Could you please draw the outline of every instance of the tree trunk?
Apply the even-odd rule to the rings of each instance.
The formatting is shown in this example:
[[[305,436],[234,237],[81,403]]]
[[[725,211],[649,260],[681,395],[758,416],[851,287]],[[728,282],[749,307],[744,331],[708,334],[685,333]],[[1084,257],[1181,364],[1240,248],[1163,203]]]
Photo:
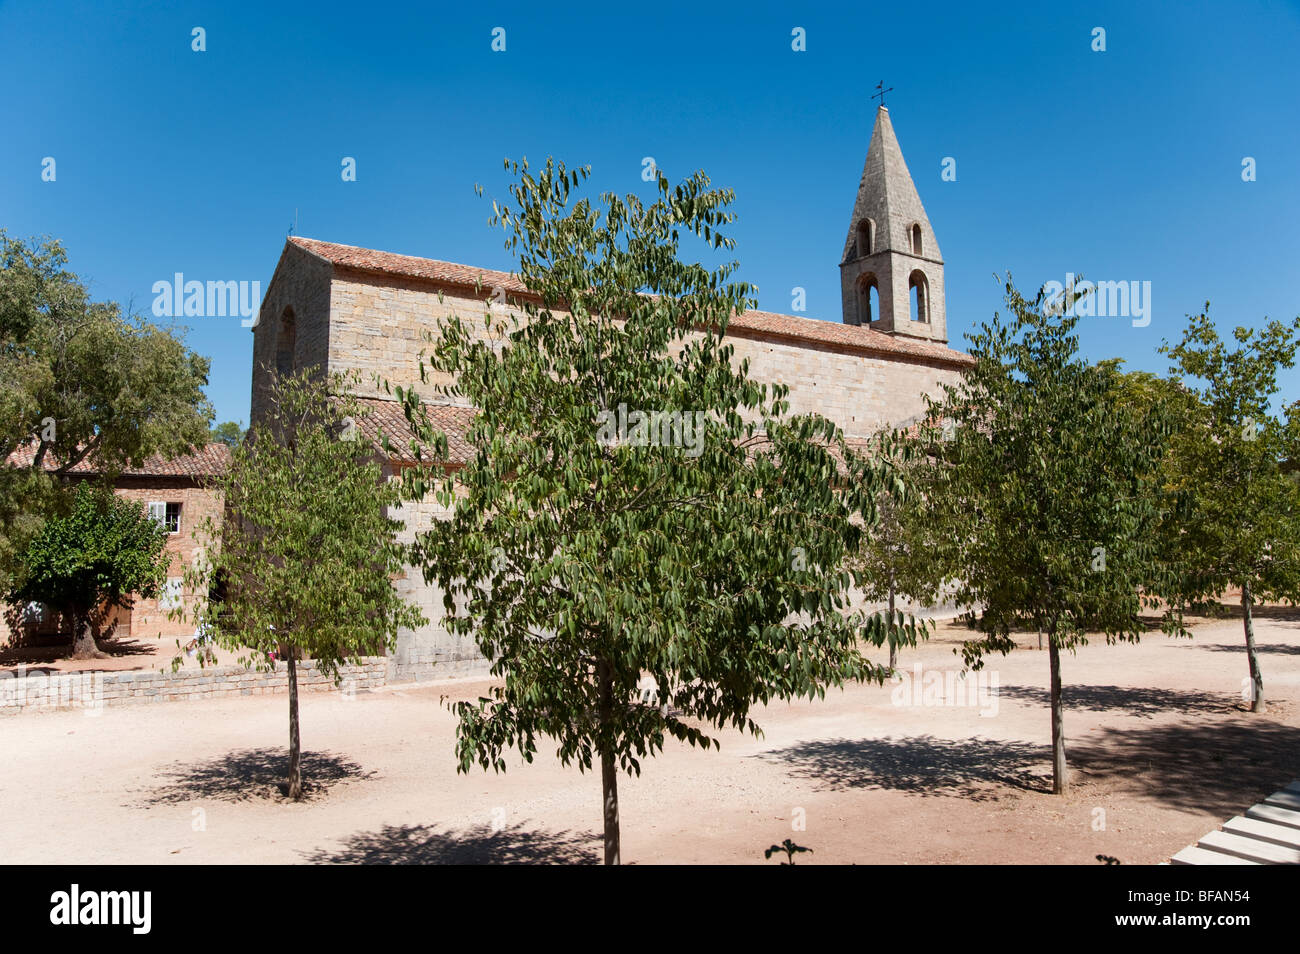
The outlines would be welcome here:
[[[1050,690],[1053,760],[1053,794],[1063,795],[1068,792],[1068,783],[1066,759],[1065,755],[1059,648],[1055,639],[1054,629],[1048,631],[1048,642],[1050,669]]]
[[[888,629],[889,651],[889,667],[892,674],[896,666],[896,659],[895,622],[894,618],[895,606],[895,592],[892,577],[891,577],[888,594],[889,625]]]
[[[617,769],[613,752],[602,752],[602,777],[604,840],[604,860],[606,865],[621,865],[620,850],[620,832],[617,783]]]
[[[1263,690],[1262,673],[1260,667],[1253,629],[1252,599],[1249,582],[1241,587],[1241,601],[1243,609],[1243,619],[1250,677],[1252,686],[1251,712],[1262,713],[1266,711],[1266,704]]]
[[[107,654],[100,651],[96,643],[90,614],[77,614],[74,618],[74,633],[72,649],[70,659],[86,659],[107,658]]]
[[[620,828],[618,807],[617,768],[612,743],[602,743],[601,760],[604,842],[604,861],[606,865],[621,865],[620,850]],[[599,687],[599,705],[602,735],[610,731],[614,707],[612,671],[608,662],[602,659],[597,664]]]
[[[298,688],[296,670],[296,648],[286,646],[287,654],[290,720],[290,756],[288,786],[288,797],[292,800],[297,801],[302,799],[301,752],[299,728]]]

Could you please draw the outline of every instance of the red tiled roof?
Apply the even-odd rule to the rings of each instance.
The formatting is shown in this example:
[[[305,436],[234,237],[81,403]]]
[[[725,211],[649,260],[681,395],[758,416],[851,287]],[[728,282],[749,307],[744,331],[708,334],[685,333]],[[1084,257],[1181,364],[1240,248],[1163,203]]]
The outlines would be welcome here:
[[[796,342],[814,342],[853,351],[892,358],[903,356],[963,367],[975,364],[969,355],[938,343],[891,335],[865,327],[788,315],[751,310],[734,317],[728,325],[728,333],[746,337],[775,337]]]
[[[526,295],[530,292],[517,275],[452,263],[328,242],[291,235],[287,241],[335,265],[367,272],[427,280],[436,283],[474,288],[476,282],[489,291],[499,284],[509,293]]]
[[[402,405],[399,401],[373,398],[355,398],[369,412],[356,422],[362,436],[377,443],[381,432],[388,438],[390,459],[405,463],[415,463],[417,459],[409,447],[414,435],[406,420]],[[476,411],[472,408],[447,405],[424,404],[431,425],[445,433],[448,441],[447,463],[465,464],[475,452],[465,437]]]
[[[140,467],[128,467],[121,472],[121,476],[130,477],[156,476],[201,478],[220,476],[229,468],[230,450],[226,444],[213,442],[188,454],[169,459],[158,455],[149,456]],[[22,468],[31,466],[37,449],[35,444],[29,443],[15,450],[5,462],[9,466]],[[91,475],[99,473],[92,454],[71,468],[68,473],[78,475]],[[52,471],[57,470],[59,465],[48,453],[42,463],[45,470]]]
[[[956,366],[970,366],[974,361],[968,355],[941,344],[886,334],[869,328],[775,313],[749,311],[732,318],[727,333],[744,337],[775,337],[795,343],[813,343],[890,358],[908,357]],[[336,266],[370,273],[422,280],[435,284],[491,290],[497,286],[514,295],[532,295],[516,274],[292,236],[288,242]]]

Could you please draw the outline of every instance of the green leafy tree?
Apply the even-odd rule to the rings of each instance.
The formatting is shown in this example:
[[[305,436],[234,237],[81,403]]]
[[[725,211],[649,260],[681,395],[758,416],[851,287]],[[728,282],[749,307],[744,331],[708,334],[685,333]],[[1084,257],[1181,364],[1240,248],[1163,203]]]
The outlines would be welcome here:
[[[90,457],[106,483],[127,464],[140,464],[153,453],[174,456],[206,442],[211,409],[201,389],[207,382],[209,361],[187,349],[178,333],[156,327],[110,302],[92,302],[83,281],[67,269],[66,253],[57,241],[22,242],[0,230],[0,586],[12,576],[15,558],[49,513],[66,512],[70,504],[65,476]],[[13,451],[29,446],[33,451],[24,466],[13,466]]]
[[[513,207],[493,207],[530,294],[514,302],[518,315],[491,308],[474,322],[455,316],[441,322],[426,366],[456,381],[438,391],[479,409],[466,437],[474,452],[461,470],[433,471],[410,487],[415,494],[431,489],[451,513],[417,541],[416,558],[446,594],[447,628],[475,639],[502,683],[479,701],[457,703],[459,770],[506,768],[502,752],[512,746],[531,762],[541,736],[553,738],[562,764],[601,770],[605,863],[620,862],[617,772],[637,773],[668,737],[697,746],[716,746],[710,726],[759,731],[750,709],[769,700],[819,696],[827,685],[886,675],[858,651],[859,622],[846,609],[849,575],[842,565],[859,534],[832,448],[841,438],[833,424],[817,416],[789,416],[785,388],[755,384],[723,336],[730,317],[746,305],[751,288],[730,281],[735,262],[712,268],[680,260],[683,240],[731,251],[731,191],[712,189],[701,172],[672,187],[661,176],[654,202],[609,194],[570,205],[570,190],[588,175],[549,160],[534,176],[525,161],[514,165]],[[419,395],[399,390],[412,424],[437,455],[446,445],[421,415]],[[658,694],[645,703],[637,685],[652,676]],[[883,626],[868,633],[882,644]]]
[[[1171,558],[1181,563],[1180,585],[1171,596],[1180,605],[1202,608],[1213,605],[1229,587],[1239,587],[1253,711],[1264,712],[1266,704],[1253,624],[1253,606],[1267,600],[1295,601],[1300,591],[1300,495],[1290,470],[1300,448],[1300,409],[1293,403],[1280,415],[1271,408],[1278,389],[1277,370],[1294,366],[1300,317],[1290,324],[1272,320],[1261,331],[1238,327],[1233,334],[1235,348],[1221,340],[1209,316],[1207,310],[1190,318],[1179,344],[1161,349],[1173,359],[1173,370],[1193,400],[1172,443],[1164,471],[1170,488],[1188,502],[1166,534],[1171,541]]]
[[[209,441],[215,443],[223,443],[232,448],[236,447],[243,439],[245,432],[244,428],[238,423],[231,421],[226,421],[219,424],[210,431]]]
[[[1029,625],[1046,635],[1049,658],[1054,793],[1068,791],[1060,653],[1085,642],[1087,632],[1102,632],[1108,641],[1139,639],[1143,587],[1151,585],[1159,554],[1152,538],[1161,513],[1160,495],[1153,488],[1166,428],[1157,414],[1139,414],[1111,398],[1117,387],[1113,365],[1089,365],[1078,356],[1077,319],[1039,293],[1032,302],[1023,297],[1006,277],[1007,320],[997,315],[970,337],[976,365],[957,385],[947,386],[934,418],[948,420],[929,479],[931,518],[952,541],[957,603],[976,608],[967,619],[983,634],[960,647],[966,664],[980,669],[987,654],[1015,649],[1014,631]]]
[[[399,503],[400,483],[385,478],[378,447],[363,435],[364,407],[343,393],[353,381],[337,377],[330,382],[304,374],[277,381],[272,390],[271,408],[245,441],[233,449],[230,470],[219,482],[228,514],[221,527],[211,517],[199,531],[206,543],[206,558],[186,574],[192,590],[207,593],[219,586],[221,599],[200,602],[193,611],[201,633],[209,633],[216,646],[245,651],[242,664],[273,669],[276,657],[285,660],[289,685],[289,798],[299,800],[303,793],[296,660],[309,655],[321,670],[340,680],[339,666],[363,656],[382,654],[393,645],[398,629],[422,625],[423,615],[399,597],[391,580],[402,571],[404,550],[397,537],[403,525],[387,512]],[[211,652],[200,654],[201,663],[211,662]]]
[[[1147,483],[1147,489],[1159,502],[1161,515],[1153,536],[1155,554],[1152,578],[1147,589],[1151,596],[1164,602],[1166,630],[1177,635],[1192,636],[1185,624],[1185,613],[1189,606],[1182,594],[1194,588],[1189,576],[1191,570],[1183,552],[1186,542],[1185,526],[1190,514],[1191,498],[1172,473],[1171,464],[1179,444],[1187,439],[1202,409],[1198,398],[1178,380],[1143,371],[1122,372],[1123,359],[1101,360],[1100,365],[1115,372],[1110,400],[1116,407],[1141,419],[1163,422],[1166,447]]]
[[[886,603],[886,639],[889,649],[889,670],[896,669],[898,646],[912,646],[929,634],[929,623],[920,624],[896,610],[899,596],[922,606],[938,600],[947,571],[942,558],[944,541],[936,537],[921,483],[924,476],[924,448],[904,434],[889,434],[868,458],[850,457],[850,473],[861,472],[860,467],[865,464],[868,486],[878,486],[881,460],[893,463],[893,477],[876,496],[874,525],[863,535],[858,552],[847,560],[864,600]]]
[[[73,658],[84,659],[104,656],[95,643],[95,631],[113,608],[130,608],[136,596],[155,597],[166,576],[170,557],[165,553],[166,531],[139,503],[119,498],[107,490],[82,482],[74,489],[71,512],[48,519],[25,548],[18,577],[4,597],[11,604],[40,602],[59,612],[73,624]]]

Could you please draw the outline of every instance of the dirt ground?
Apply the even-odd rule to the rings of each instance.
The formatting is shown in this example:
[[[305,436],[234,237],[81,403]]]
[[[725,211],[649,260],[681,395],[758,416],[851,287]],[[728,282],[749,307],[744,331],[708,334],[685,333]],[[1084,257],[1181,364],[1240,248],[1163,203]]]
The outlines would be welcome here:
[[[0,673],[39,673],[84,671],[170,671],[174,657],[180,659],[181,668],[197,668],[199,661],[184,651],[192,637],[137,636],[111,639],[96,644],[106,656],[91,660],[76,660],[68,658],[70,647],[67,641],[44,640],[38,645],[14,647],[0,645]],[[213,647],[217,665],[235,665],[245,652]]]
[[[1256,717],[1243,709],[1240,689],[1247,670],[1239,619],[1203,622],[1189,641],[1149,633],[1139,645],[1092,643],[1063,660],[1072,791],[1066,798],[1050,795],[1047,657],[1030,634],[1021,650],[991,660],[983,683],[913,684],[918,662],[925,672],[959,670],[960,627],[945,624],[928,644],[901,657],[905,683],[834,691],[824,701],[772,705],[757,712],[763,738],[721,732],[722,750],[706,752],[672,743],[635,778],[621,777],[623,861],[635,863],[763,863],[762,849],[788,838],[814,850],[798,863],[1096,863],[1101,854],[1131,865],[1158,863],[1300,774],[1300,612],[1278,608],[1257,622],[1269,712]],[[513,756],[506,774],[454,772],[454,719],[442,701],[478,697],[485,684],[462,681],[357,694],[310,693],[303,696],[302,733],[313,797],[295,805],[279,797],[287,733],[287,697],[273,696],[64,712],[28,712],[0,718],[0,741],[6,764],[0,779],[0,804],[6,823],[0,861],[28,863],[301,863],[591,862],[599,859],[600,777],[561,767],[548,748],[530,765]]]

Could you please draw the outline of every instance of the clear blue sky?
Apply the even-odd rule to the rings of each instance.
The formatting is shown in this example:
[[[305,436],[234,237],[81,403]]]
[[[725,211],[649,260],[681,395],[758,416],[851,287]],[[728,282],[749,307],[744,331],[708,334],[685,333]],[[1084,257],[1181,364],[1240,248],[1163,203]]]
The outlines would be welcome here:
[[[1090,358],[1121,356],[1134,368],[1167,369],[1156,348],[1208,299],[1221,327],[1300,315],[1300,8],[1294,3],[919,4],[590,4],[362,4],[81,4],[0,1],[0,57],[8,83],[0,107],[0,224],[13,234],[58,236],[97,297],[129,301],[148,312],[153,283],[183,271],[188,279],[269,281],[296,209],[300,235],[495,268],[512,267],[473,184],[502,198],[506,156],[592,164],[595,189],[651,193],[640,177],[642,157],[652,156],[671,179],[699,168],[737,192],[737,255],[765,310],[789,312],[792,286],[806,287],[810,316],[839,321],[838,262],[871,129],[873,85],[884,78],[894,127],[945,256],[949,332],[954,347],[1001,303],[993,272],[1010,269],[1024,289],[1076,272],[1094,279],[1152,281],[1152,322],[1142,329],[1121,318],[1084,320],[1083,343]],[[247,420],[252,337],[236,318],[191,319],[190,345],[213,359],[210,393],[220,419]],[[342,157],[357,158],[357,182],[340,180]],[[1300,374],[1284,375],[1284,397],[1300,398]],[[206,29],[207,52],[191,51],[191,28]],[[957,181],[940,181],[941,160],[957,159]],[[791,51],[792,28],[806,28],[807,52]],[[506,28],[506,52],[491,52],[492,29]],[[45,156],[57,161],[57,181],[40,181]],[[1257,182],[1240,178],[1245,156],[1257,160]],[[1092,51],[1092,29],[1106,29],[1106,53]]]

